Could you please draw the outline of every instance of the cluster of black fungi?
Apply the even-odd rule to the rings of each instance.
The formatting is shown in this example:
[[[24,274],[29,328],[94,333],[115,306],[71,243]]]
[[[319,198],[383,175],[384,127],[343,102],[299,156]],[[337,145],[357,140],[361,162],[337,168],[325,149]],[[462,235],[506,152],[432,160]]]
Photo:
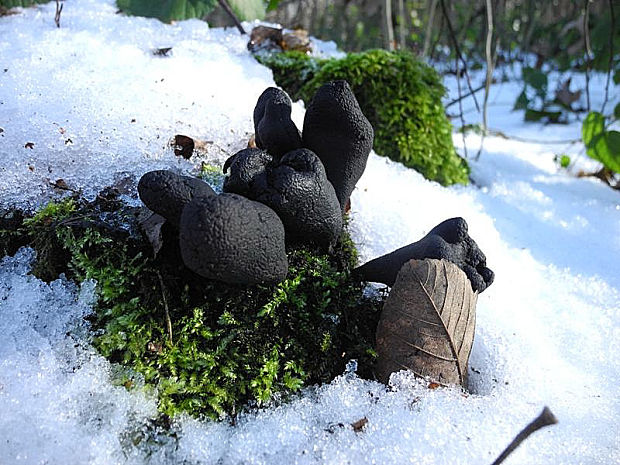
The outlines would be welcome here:
[[[356,184],[364,172],[373,142],[374,132],[346,81],[333,81],[325,84],[316,93],[307,109],[301,134],[291,118],[291,100],[285,92],[276,88],[267,88],[258,99],[253,115],[256,147],[242,150],[230,157],[224,164],[225,180],[222,193],[218,196],[208,184],[197,178],[181,176],[170,171],[151,171],[142,176],[138,188],[140,198],[149,209],[161,215],[178,230],[180,252],[185,265],[194,272],[206,278],[239,285],[272,284],[284,281],[288,271],[286,246],[309,245],[328,251],[336,243],[343,229],[343,219]],[[494,274],[486,265],[486,258],[467,231],[467,224],[463,218],[451,218],[439,224],[420,240],[369,262],[352,271],[360,281],[380,282],[392,286],[403,263],[411,259],[446,259],[461,268],[470,280],[473,291],[482,292],[492,283]]]

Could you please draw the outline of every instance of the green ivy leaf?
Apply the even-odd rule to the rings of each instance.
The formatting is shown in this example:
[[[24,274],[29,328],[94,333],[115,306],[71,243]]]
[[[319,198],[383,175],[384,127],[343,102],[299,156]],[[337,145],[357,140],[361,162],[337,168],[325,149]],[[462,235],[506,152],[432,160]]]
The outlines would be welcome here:
[[[513,110],[526,110],[529,104],[529,100],[527,96],[526,90],[524,89],[518,97],[514,105]]]
[[[585,146],[588,147],[592,144],[593,139],[598,136],[604,132],[604,125],[605,121],[604,117],[601,113],[597,112],[590,112],[586,117],[582,125],[582,138]]]
[[[527,108],[524,117],[525,121],[540,121],[544,119],[551,123],[557,123],[562,115],[560,111],[537,110]]]
[[[184,20],[192,18],[199,18],[203,17],[212,11],[216,4],[216,0],[162,0],[158,1],[148,0],[117,0],[117,6],[126,13],[137,16],[153,17],[165,22]]]
[[[0,0],[0,6],[8,9],[16,7],[29,7],[35,4],[48,3],[48,0]]]
[[[620,132],[616,131],[605,131],[605,118],[600,112],[590,112],[584,121],[582,127],[582,136],[586,149],[587,155],[596,160],[600,161],[607,168],[617,173],[620,173]]]
[[[232,9],[239,19],[243,21],[245,20],[264,19],[265,13],[265,5],[263,0],[228,0],[229,3]]]
[[[523,81],[534,89],[539,97],[544,100],[546,96],[548,83],[547,75],[541,71],[531,67],[527,67],[522,69],[522,75]]]
[[[268,6],[267,7],[267,12],[275,10],[278,6],[281,0],[269,0]]]

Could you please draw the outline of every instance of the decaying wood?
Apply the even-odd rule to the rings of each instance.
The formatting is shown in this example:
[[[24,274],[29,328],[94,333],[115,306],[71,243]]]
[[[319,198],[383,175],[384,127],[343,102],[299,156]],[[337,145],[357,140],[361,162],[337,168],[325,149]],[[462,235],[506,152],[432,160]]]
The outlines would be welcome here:
[[[452,263],[445,260],[426,259],[422,260],[411,260],[403,265],[383,309],[376,333],[376,346],[378,355],[377,378],[386,384],[392,372],[406,369],[421,377],[428,377],[433,381],[443,385],[458,384],[467,387],[467,365],[473,342],[475,325],[475,308],[478,294],[472,291],[470,283],[464,272]]]

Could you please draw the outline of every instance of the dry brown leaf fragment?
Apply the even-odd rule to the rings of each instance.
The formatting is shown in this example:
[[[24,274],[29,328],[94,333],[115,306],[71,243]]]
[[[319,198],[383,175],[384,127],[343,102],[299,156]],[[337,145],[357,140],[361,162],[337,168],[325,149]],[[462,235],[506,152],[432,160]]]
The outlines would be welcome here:
[[[157,256],[163,245],[163,242],[161,229],[165,221],[165,218],[145,208],[140,211],[138,215],[138,223],[151,245],[153,250],[153,256]]]
[[[283,33],[282,29],[265,26],[258,26],[253,28],[250,35],[250,40],[247,46],[251,52],[256,52],[260,50],[282,50]]]
[[[282,45],[283,50],[292,50],[301,52],[306,53],[311,51],[311,45],[308,33],[308,31],[301,29],[297,29],[291,32],[283,34]]]
[[[64,179],[60,178],[50,184],[56,189],[63,190],[72,190],[69,186]]]
[[[162,48],[158,48],[152,49],[151,53],[155,56],[168,56],[169,53],[172,49],[172,47],[164,47]]]
[[[176,135],[173,142],[174,152],[176,156],[181,156],[186,159],[188,159],[192,156],[194,149],[195,145],[194,140],[190,137],[183,135]]]
[[[426,259],[422,260],[411,260],[403,265],[383,309],[376,333],[376,343],[378,356],[377,369],[377,378],[386,384],[392,372],[406,369],[421,377],[428,377],[433,382],[441,385],[454,384],[467,385],[467,365],[473,342],[475,323],[475,307],[477,298],[464,272],[452,263],[445,260]]]
[[[35,144],[32,142],[27,142],[26,144],[25,142],[24,148],[30,149],[34,149]]]
[[[362,432],[365,427],[368,423],[368,418],[364,417],[352,423],[351,425],[356,433],[361,432]]]

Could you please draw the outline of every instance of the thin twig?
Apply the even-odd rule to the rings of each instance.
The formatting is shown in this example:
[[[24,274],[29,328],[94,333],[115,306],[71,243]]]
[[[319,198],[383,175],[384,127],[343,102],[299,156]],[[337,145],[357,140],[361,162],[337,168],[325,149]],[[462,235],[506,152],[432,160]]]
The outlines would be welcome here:
[[[488,130],[487,119],[487,108],[489,92],[491,82],[493,73],[493,64],[491,46],[493,34],[493,13],[491,0],[486,0],[487,20],[487,32],[485,50],[486,63],[487,67],[486,71],[485,90],[483,104],[483,130],[479,150],[474,160],[479,160],[482,150],[485,136]]]
[[[520,142],[541,144],[542,145],[574,144],[577,143],[582,142],[582,139],[575,139],[553,140],[543,140],[530,138],[520,137],[521,136],[508,135],[501,131],[492,129],[488,129],[488,134],[493,136],[514,140]]]
[[[462,103],[461,87],[460,83],[459,70],[459,62],[458,57],[455,57],[456,74],[457,82],[458,97],[459,109],[459,114],[461,123],[461,127],[464,128],[465,126],[465,122]],[[466,135],[464,129],[462,132],[463,145],[465,158],[468,158],[468,154],[466,140]]]
[[[64,3],[60,3],[59,0],[56,0],[56,4],[55,23],[58,29],[59,27],[60,29],[60,21],[61,13],[63,9]]]
[[[467,65],[461,53],[460,48],[453,29],[445,4],[444,0],[440,0],[440,4],[442,9],[443,16],[445,17],[448,30],[449,34],[454,46],[457,58],[460,59],[463,65],[463,69],[471,95],[473,96],[474,101],[477,111],[480,112],[480,108],[474,92],[471,85],[471,80],[468,72]],[[458,75],[458,69],[457,72]]]
[[[235,25],[241,34],[245,35],[246,33],[241,23],[234,13],[229,5],[226,0],[217,0],[220,5],[228,15],[233,21]]]
[[[384,22],[386,34],[387,46],[387,50],[394,51],[394,33],[392,19],[392,11],[391,0],[384,0],[384,6],[383,10],[384,14]]]
[[[591,107],[590,103],[589,82],[589,74],[591,62],[591,51],[589,31],[589,4],[590,0],[585,0],[585,5],[583,26],[584,30],[584,44],[586,56],[586,66],[585,70],[586,86],[586,91],[587,111],[589,112]]]
[[[431,43],[431,38],[434,20],[435,12],[437,4],[437,0],[432,0],[429,4],[429,12],[427,20],[427,24],[425,34],[424,44],[423,46],[422,57],[427,57]]]
[[[445,110],[451,106],[472,95],[472,93],[470,92],[466,92],[468,93],[462,95],[462,96],[451,101],[444,106]],[[484,83],[472,91],[476,93],[485,88],[486,84],[487,83]]]
[[[609,39],[609,57],[607,73],[605,89],[604,99],[601,110],[601,113],[604,114],[604,110],[608,100],[608,94],[612,68],[613,64],[614,50],[614,42],[615,20],[615,15],[613,3],[613,0],[609,0],[610,13],[610,17],[611,25]]]
[[[165,313],[165,317],[167,330],[170,344],[173,345],[173,340],[172,325],[169,310],[165,293],[165,288],[164,284],[163,279],[159,271],[157,271],[157,276],[158,276],[161,289]]]
[[[544,408],[540,415],[524,428],[513,440],[508,446],[492,464],[493,465],[499,465],[525,440],[533,433],[541,428],[555,424],[558,422],[556,418],[548,407],[544,407]]]

